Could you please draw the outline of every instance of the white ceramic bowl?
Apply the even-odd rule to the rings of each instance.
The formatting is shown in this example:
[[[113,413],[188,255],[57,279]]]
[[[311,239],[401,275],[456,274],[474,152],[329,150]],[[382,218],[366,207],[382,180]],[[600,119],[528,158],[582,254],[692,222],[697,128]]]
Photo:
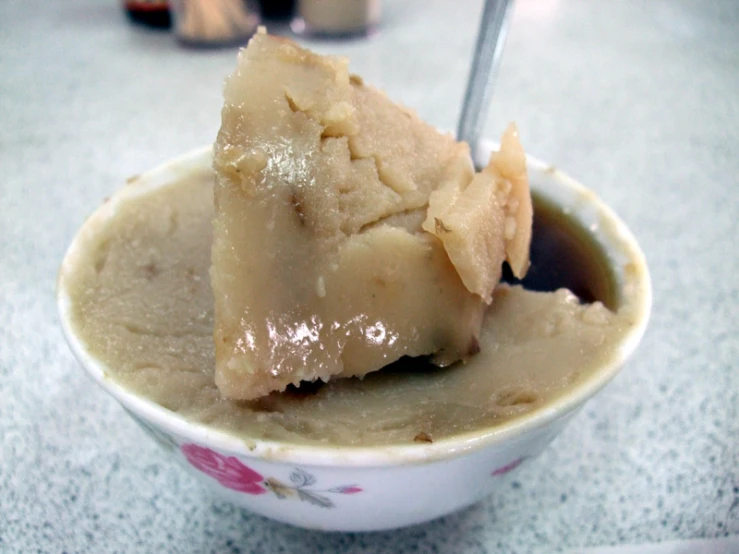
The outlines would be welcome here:
[[[146,399],[133,394],[106,376],[106,366],[90,355],[70,323],[70,302],[64,277],[77,258],[87,233],[113,213],[120,202],[171,182],[192,171],[210,171],[211,151],[210,146],[169,162],[140,176],[135,183],[122,189],[92,215],[72,242],[61,268],[57,296],[62,325],[73,352],[90,375],[127,410],[148,433],[199,480],[225,498],[256,513],[302,527],[325,530],[364,531],[390,529],[428,521],[472,504],[495,492],[500,476],[542,451],[589,398],[593,396],[615,375],[639,342],[647,324],[651,303],[651,288],[645,259],[635,239],[618,217],[590,191],[547,164],[528,158],[531,188],[568,211],[588,229],[605,250],[619,284],[620,310],[628,311],[636,323],[620,345],[618,359],[602,367],[555,400],[506,423],[429,443],[375,447],[347,447],[311,446],[238,438],[210,427],[190,421]],[[476,160],[485,163],[494,144],[486,142],[476,153]]]

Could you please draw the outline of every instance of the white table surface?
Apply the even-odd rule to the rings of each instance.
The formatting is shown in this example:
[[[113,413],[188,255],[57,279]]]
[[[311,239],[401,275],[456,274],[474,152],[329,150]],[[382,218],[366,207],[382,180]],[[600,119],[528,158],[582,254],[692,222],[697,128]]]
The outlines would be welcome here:
[[[496,137],[509,120],[517,120],[527,151],[556,165],[596,190],[629,224],[646,251],[654,282],[654,315],[641,347],[623,373],[586,408],[542,456],[502,479],[501,491],[475,507],[427,525],[378,534],[323,534],[287,527],[213,500],[179,468],[170,465],[151,440],[81,371],[61,337],[54,302],[55,275],[64,251],[83,218],[130,176],[213,139],[218,129],[222,78],[234,67],[235,50],[193,51],[178,47],[171,34],[131,27],[115,0],[0,1],[0,551],[17,552],[546,552],[597,546],[739,535],[739,223],[739,6],[735,1],[519,0],[486,131]],[[455,128],[481,5],[479,1],[388,0],[381,34],[367,41],[313,44],[318,51],[348,54],[354,70],[443,129]]]

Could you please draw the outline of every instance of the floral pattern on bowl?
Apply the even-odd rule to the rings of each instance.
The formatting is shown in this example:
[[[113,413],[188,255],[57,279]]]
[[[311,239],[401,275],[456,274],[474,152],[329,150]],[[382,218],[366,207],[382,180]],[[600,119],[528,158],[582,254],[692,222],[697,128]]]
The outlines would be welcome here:
[[[195,468],[218,481],[223,487],[240,492],[253,495],[258,495],[270,492],[280,499],[297,499],[322,508],[331,508],[335,506],[331,498],[324,494],[355,494],[363,491],[356,485],[343,485],[324,489],[308,488],[316,485],[317,481],[314,475],[300,468],[295,468],[290,475],[291,484],[286,484],[273,477],[264,477],[244,464],[235,457],[222,455],[210,449],[193,444],[183,444],[181,448],[182,453],[190,464]]]
[[[519,466],[525,459],[525,457],[521,457],[507,464],[496,469],[492,472],[492,476],[500,476],[505,474],[513,470]]]

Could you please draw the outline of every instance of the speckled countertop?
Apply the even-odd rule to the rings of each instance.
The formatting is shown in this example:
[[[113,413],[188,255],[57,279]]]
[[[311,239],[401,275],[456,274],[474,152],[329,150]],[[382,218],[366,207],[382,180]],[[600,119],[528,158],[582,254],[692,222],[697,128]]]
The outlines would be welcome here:
[[[739,12],[734,1],[519,0],[486,132],[496,136],[510,119],[518,121],[526,148],[594,188],[630,225],[646,251],[654,282],[654,315],[642,345],[623,373],[592,402],[541,457],[504,478],[501,493],[466,511],[426,525],[394,532],[360,535],[322,534],[289,528],[212,500],[181,469],[169,465],[154,443],[79,369],[60,333],[53,296],[56,272],[64,251],[83,218],[129,176],[214,139],[218,127],[222,77],[234,66],[235,50],[189,51],[177,46],[171,35],[130,27],[115,0],[53,2],[30,0],[0,2],[0,552],[47,552],[530,552],[739,535],[739,208]],[[440,127],[454,129],[480,10],[480,1],[388,0],[381,34],[367,41],[313,44],[318,51],[344,53],[352,59],[353,69]]]

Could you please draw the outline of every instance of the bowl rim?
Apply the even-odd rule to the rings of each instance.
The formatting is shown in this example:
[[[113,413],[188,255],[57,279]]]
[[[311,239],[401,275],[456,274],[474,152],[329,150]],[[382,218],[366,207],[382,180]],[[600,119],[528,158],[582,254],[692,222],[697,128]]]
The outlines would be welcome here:
[[[111,378],[105,364],[87,352],[83,341],[74,331],[71,315],[72,302],[66,289],[64,275],[76,254],[92,221],[114,212],[117,203],[170,183],[185,171],[203,168],[203,163],[212,159],[212,146],[208,145],[181,155],[129,180],[129,185],[117,191],[91,214],[77,232],[65,253],[57,281],[56,300],[63,333],[76,358],[90,376],[129,412],[182,439],[220,451],[246,458],[314,466],[369,467],[382,467],[406,464],[420,464],[452,458],[487,447],[499,446],[507,441],[542,429],[577,409],[605,386],[619,371],[623,363],[635,350],[645,331],[650,315],[652,300],[651,282],[644,254],[632,233],[612,209],[599,199],[595,193],[553,166],[527,154],[526,159],[528,171],[543,174],[571,193],[581,196],[610,227],[609,244],[595,237],[607,253],[617,249],[624,253],[630,262],[639,267],[626,300],[634,321],[616,352],[604,366],[544,405],[505,422],[425,443],[362,446],[307,444],[242,437],[192,421],[128,390]],[[474,161],[485,161],[498,144],[486,139],[480,143],[473,157]],[[539,193],[550,197],[545,191],[532,187]],[[626,286],[619,281],[619,288]]]

